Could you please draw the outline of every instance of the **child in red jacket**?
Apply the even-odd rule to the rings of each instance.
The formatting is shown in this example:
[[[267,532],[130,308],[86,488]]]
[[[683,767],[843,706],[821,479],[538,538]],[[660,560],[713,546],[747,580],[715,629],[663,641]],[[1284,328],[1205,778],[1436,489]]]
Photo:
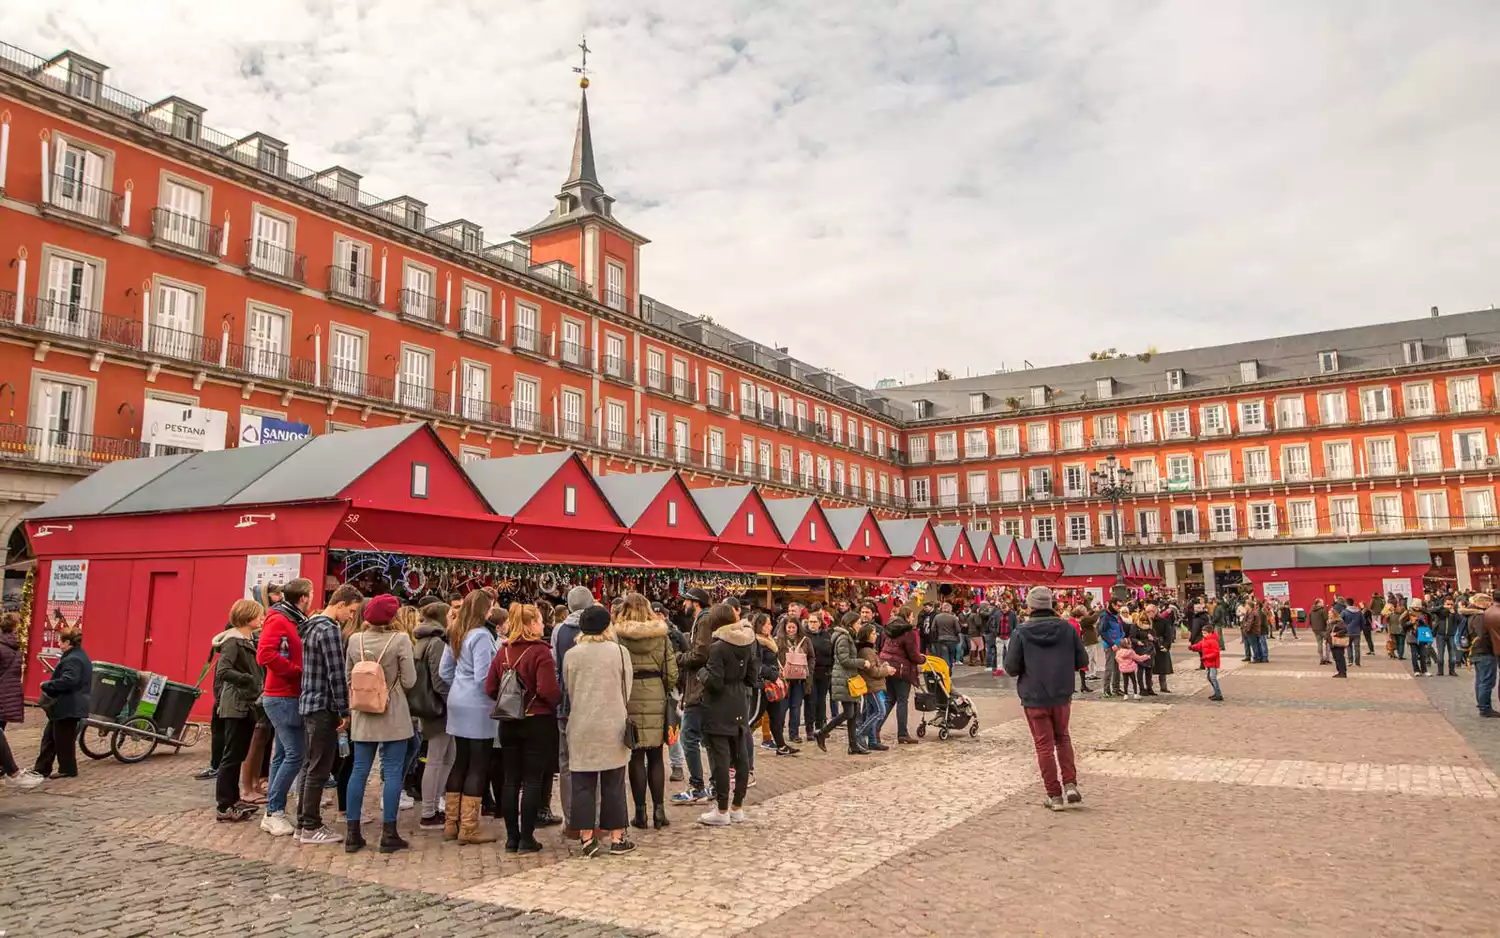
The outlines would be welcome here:
[[[1191,650],[1200,652],[1208,680],[1212,687],[1214,692],[1209,700],[1220,701],[1224,699],[1222,695],[1218,679],[1220,664],[1220,649],[1217,635],[1212,629],[1204,631],[1199,641],[1190,646]]]

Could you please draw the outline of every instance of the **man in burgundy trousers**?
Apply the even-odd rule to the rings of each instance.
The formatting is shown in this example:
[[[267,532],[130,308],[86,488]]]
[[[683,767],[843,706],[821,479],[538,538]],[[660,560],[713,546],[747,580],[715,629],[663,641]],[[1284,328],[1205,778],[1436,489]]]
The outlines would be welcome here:
[[[1041,586],[1032,588],[1026,596],[1027,618],[1013,631],[1003,659],[1005,673],[1016,678],[1017,689],[1032,736],[1047,797],[1043,805],[1054,812],[1083,802],[1077,787],[1075,758],[1068,726],[1076,673],[1087,666],[1087,655],[1077,630],[1055,615],[1052,590]]]

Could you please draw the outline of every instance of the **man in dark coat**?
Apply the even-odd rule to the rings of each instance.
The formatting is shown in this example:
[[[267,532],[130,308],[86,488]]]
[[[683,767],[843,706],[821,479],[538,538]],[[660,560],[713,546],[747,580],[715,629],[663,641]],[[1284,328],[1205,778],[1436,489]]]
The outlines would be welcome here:
[[[672,804],[687,805],[706,802],[710,797],[704,777],[702,763],[703,732],[702,689],[697,673],[707,664],[712,638],[712,629],[708,624],[708,608],[713,604],[706,591],[694,586],[683,595],[684,612],[693,623],[688,636],[688,648],[678,655],[679,674],[683,687],[683,716],[680,731],[680,738],[687,767],[689,788],[672,796]]]
[[[77,734],[82,720],[89,716],[91,700],[92,662],[82,648],[80,629],[67,627],[58,634],[64,651],[50,679],[41,684],[40,691],[52,699],[37,758],[33,771],[44,778],[77,776]],[[58,769],[57,776],[52,775],[54,760]]]
[[[1083,801],[1077,787],[1075,759],[1069,731],[1070,710],[1076,672],[1087,666],[1087,655],[1078,632],[1054,613],[1052,591],[1041,586],[1030,589],[1026,602],[1030,614],[1014,632],[1004,654],[1004,671],[1016,678],[1016,686],[1032,736],[1047,797],[1044,805],[1051,810],[1060,810]]]

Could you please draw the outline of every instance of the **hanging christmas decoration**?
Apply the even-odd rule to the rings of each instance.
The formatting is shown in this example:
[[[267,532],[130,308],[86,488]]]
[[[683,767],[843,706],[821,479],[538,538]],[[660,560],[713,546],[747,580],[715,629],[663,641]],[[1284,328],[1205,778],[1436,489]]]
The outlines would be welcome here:
[[[19,611],[21,618],[21,627],[17,630],[18,646],[18,655],[21,663],[22,675],[24,677],[27,660],[28,641],[33,609],[35,580],[35,566],[26,571],[21,594],[21,603]]]

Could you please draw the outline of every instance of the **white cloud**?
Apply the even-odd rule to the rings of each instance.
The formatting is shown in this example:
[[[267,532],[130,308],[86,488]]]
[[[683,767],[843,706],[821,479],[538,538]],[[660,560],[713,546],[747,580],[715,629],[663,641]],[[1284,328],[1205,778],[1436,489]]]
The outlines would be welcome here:
[[[291,143],[292,160],[314,167],[337,162],[363,174],[368,191],[426,199],[433,218],[471,217],[494,239],[540,219],[565,173],[577,98],[569,70],[578,34],[587,28],[597,73],[590,97],[600,174],[623,221],[653,239],[643,258],[645,291],[866,383],[884,375],[923,377],[934,365],[964,371],[1078,360],[1093,348],[1175,347],[1419,315],[1431,305],[1468,310],[1500,301],[1497,248],[1487,207],[1500,203],[1500,128],[1489,100],[1500,83],[1500,59],[1492,51],[1500,7],[1478,0],[1440,4],[1095,3],[791,2],[601,4],[270,0],[241,5],[96,1],[12,5],[0,15],[0,38],[45,55],[68,46],[111,65],[111,83],[148,98],[176,93],[209,107],[208,124],[230,131],[263,130]]]

